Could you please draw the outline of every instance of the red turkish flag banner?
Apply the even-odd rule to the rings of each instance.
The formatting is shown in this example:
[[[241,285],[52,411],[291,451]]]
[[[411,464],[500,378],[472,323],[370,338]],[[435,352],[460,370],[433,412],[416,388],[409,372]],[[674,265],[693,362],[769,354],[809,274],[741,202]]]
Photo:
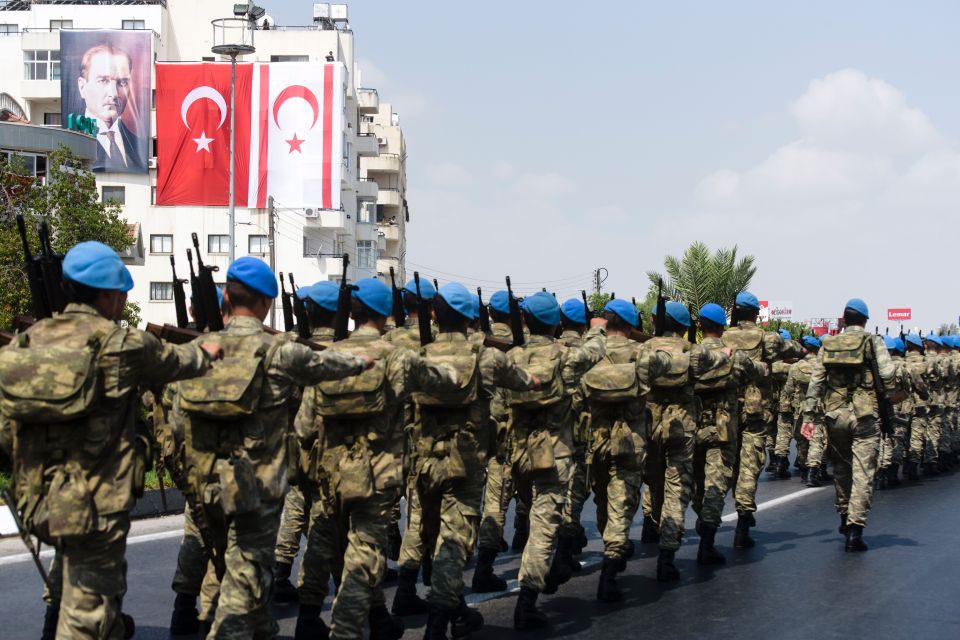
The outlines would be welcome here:
[[[156,67],[156,105],[158,172],[156,205],[175,205],[226,206],[229,202],[229,160],[231,68],[229,63],[206,63],[192,64],[158,63]],[[251,104],[253,64],[238,64],[236,68],[235,121],[235,205],[247,207],[250,163]]]

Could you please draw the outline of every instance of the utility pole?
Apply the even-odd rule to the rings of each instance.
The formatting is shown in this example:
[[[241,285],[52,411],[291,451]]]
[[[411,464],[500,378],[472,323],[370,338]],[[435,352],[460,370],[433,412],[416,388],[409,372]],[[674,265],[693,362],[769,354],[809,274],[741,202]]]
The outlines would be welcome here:
[[[274,217],[274,199],[272,195],[268,197],[268,235],[269,257],[269,264],[271,271],[276,272],[276,267],[275,263],[276,257],[275,222]],[[275,301],[271,303],[270,318],[270,327],[275,329]]]
[[[594,292],[597,294],[601,293],[602,286],[606,280],[609,274],[608,269],[600,267],[593,271],[594,287]]]

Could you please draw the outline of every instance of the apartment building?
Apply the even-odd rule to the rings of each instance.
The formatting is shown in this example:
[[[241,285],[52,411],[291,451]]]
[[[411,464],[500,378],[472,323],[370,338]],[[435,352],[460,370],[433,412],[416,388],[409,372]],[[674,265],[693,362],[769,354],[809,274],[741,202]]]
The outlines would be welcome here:
[[[398,117],[387,102],[381,103],[375,89],[362,87],[346,5],[305,4],[302,25],[279,25],[270,17],[270,3],[286,0],[260,0],[266,14],[257,19],[254,39],[255,53],[240,57],[241,62],[336,61],[344,65],[346,82],[345,121],[339,209],[273,201],[273,208],[236,207],[235,255],[253,255],[267,259],[273,245],[276,271],[295,274],[298,285],[341,277],[343,253],[351,255],[349,279],[388,275],[390,265],[404,278],[404,236],[409,216],[405,202],[404,140]],[[153,62],[221,61],[230,59],[212,53],[213,35],[211,20],[234,16],[234,0],[98,0],[97,4],[76,0],[8,0],[0,4],[0,91],[17,103],[32,124],[61,127],[60,30],[127,29],[151,33]],[[131,230],[131,248],[125,256],[137,283],[129,299],[140,304],[143,318],[155,322],[175,321],[169,256],[175,256],[180,278],[188,274],[185,250],[192,246],[191,233],[199,235],[204,262],[218,266],[221,279],[228,265],[229,228],[227,207],[156,206],[157,156],[155,104],[151,104],[149,167],[147,173],[97,173],[97,183],[104,197],[120,203]],[[151,88],[155,97],[155,70],[151,64]]]

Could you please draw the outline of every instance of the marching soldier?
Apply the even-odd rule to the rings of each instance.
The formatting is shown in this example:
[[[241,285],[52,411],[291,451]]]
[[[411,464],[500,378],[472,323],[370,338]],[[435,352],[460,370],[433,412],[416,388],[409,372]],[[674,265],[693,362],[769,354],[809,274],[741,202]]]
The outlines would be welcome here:
[[[904,390],[907,395],[907,399],[895,406],[896,414],[903,420],[894,425],[894,434],[881,434],[881,444],[878,465],[878,488],[883,489],[900,485],[899,468],[903,460],[904,452],[904,444],[912,410],[912,402],[913,388],[904,356],[904,341],[900,338],[883,337],[884,341],[895,368],[895,375],[898,387]]]
[[[919,467],[924,458],[925,442],[927,437],[928,405],[930,401],[930,391],[928,387],[928,365],[924,357],[924,342],[917,334],[909,334],[905,336],[905,366],[913,390],[907,401],[908,405],[912,409],[909,430],[909,437],[905,445],[904,477],[910,481],[919,481]]]
[[[801,479],[805,483],[809,476],[808,458],[809,440],[800,436],[799,432],[803,402],[812,371],[821,342],[815,336],[804,336],[801,341],[806,353],[802,359],[788,366],[788,373],[784,384],[780,392],[778,413],[779,417],[775,455],[778,461],[778,478],[789,478],[789,451],[791,439],[796,439],[797,445],[796,461],[801,470]]]
[[[927,406],[928,410],[924,440],[923,467],[923,476],[935,476],[940,475],[941,469],[939,457],[943,432],[944,396],[945,380],[947,376],[940,354],[942,343],[939,338],[931,333],[926,335],[923,339],[924,345],[924,357],[927,367],[926,379],[929,397]]]

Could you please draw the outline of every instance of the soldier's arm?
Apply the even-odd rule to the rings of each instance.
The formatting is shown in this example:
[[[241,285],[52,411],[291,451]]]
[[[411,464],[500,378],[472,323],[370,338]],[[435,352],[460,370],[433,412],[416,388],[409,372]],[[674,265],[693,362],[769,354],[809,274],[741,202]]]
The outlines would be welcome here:
[[[279,348],[272,364],[288,374],[301,387],[311,386],[327,380],[335,380],[359,374],[366,369],[366,360],[360,357],[331,350],[315,351],[306,346],[296,342],[287,342]]]
[[[1,416],[0,417],[0,471],[7,471],[3,467],[13,456],[13,422]]]
[[[898,389],[895,363],[888,352],[881,336],[875,335],[871,337],[874,354],[876,359],[879,372],[884,387],[887,392],[891,393]]]
[[[729,361],[729,356],[719,350],[711,350],[706,348],[701,345],[694,346],[691,361],[691,365],[694,377],[699,377],[711,370],[717,367],[722,366]]]
[[[661,351],[654,351],[650,349],[642,348],[636,362],[636,371],[642,387],[642,391],[648,391],[652,386],[655,379],[659,376],[669,372],[672,362],[672,358],[669,353]]]
[[[735,351],[733,355],[735,366],[741,371],[741,375],[745,380],[756,383],[759,383],[767,377],[770,373],[770,368],[766,363],[753,360],[742,351]]]
[[[387,357],[387,378],[394,390],[395,395],[401,400],[418,391],[427,392],[435,391],[440,393],[456,390],[459,384],[459,377],[455,368],[449,365],[429,363],[425,358],[408,349],[396,349]]]
[[[796,391],[796,365],[792,365],[788,371],[788,375],[781,393],[779,401],[779,412],[784,414],[793,412],[793,401]]]
[[[921,399],[925,401],[929,399],[929,390],[925,378],[922,373],[915,368],[911,366],[909,373],[912,387],[914,391]]]
[[[301,443],[308,444],[317,436],[315,404],[315,387],[306,387],[303,392],[302,399],[294,420],[294,430]]]
[[[589,329],[584,336],[583,344],[578,347],[567,348],[564,352],[563,359],[564,379],[577,379],[603,358],[606,352],[606,330],[604,326],[597,326]]]
[[[155,388],[174,381],[200,376],[210,368],[210,356],[200,345],[199,340],[180,345],[174,345],[162,342],[152,334],[137,330],[131,330],[126,333],[125,339],[122,331],[113,339],[124,344],[109,345],[103,350],[108,354],[115,348],[119,351],[135,348],[138,341],[142,348],[142,371],[138,372],[143,378],[137,382],[145,386]]]
[[[486,348],[481,351],[480,364],[483,385],[488,388],[500,387],[518,391],[526,391],[534,388],[534,381],[528,372],[510,361],[504,353],[495,348]]]
[[[825,370],[822,363],[822,354],[818,354],[817,358],[812,367],[811,375],[803,405],[803,423],[810,423],[814,422],[819,418],[818,413],[820,405],[825,389]]]
[[[787,356],[783,355],[788,352],[786,342],[777,332],[765,332],[762,339],[764,344],[763,355],[764,361],[771,365],[775,361],[784,359]]]

